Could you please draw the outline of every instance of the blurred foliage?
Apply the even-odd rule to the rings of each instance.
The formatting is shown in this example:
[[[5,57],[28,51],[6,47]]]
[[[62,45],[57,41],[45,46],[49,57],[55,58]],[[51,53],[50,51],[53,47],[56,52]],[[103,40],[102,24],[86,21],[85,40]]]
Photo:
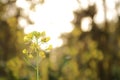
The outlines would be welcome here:
[[[10,69],[11,71],[10,65],[8,69],[7,62],[13,58],[20,55],[22,49],[23,43],[23,29],[19,27],[18,23],[19,13],[19,9],[17,9],[17,7],[15,5],[15,1],[13,0],[0,0],[0,80],[11,80],[11,77],[15,74],[9,74]],[[19,63],[16,64],[16,65],[12,62],[10,61],[10,62],[14,69],[15,70],[17,71],[20,66],[18,65]],[[17,74],[14,76],[18,76]],[[18,67],[15,66],[17,65]]]
[[[58,59],[59,60],[55,61],[58,68],[55,70],[51,68],[53,71],[58,72],[59,72],[58,79],[63,80],[120,80],[120,75],[119,71],[120,67],[119,63],[120,59],[120,56],[118,56],[120,51],[120,44],[119,46],[120,40],[120,15],[118,12],[118,10],[116,10],[117,15],[116,15],[117,17],[112,19],[111,21],[107,20],[106,13],[106,9],[107,11],[105,0],[103,0],[103,6],[104,10],[103,10],[105,15],[104,18],[104,22],[103,22],[100,24],[96,23],[94,19],[97,13],[96,4],[90,5],[89,4],[87,9],[79,9],[75,11],[74,12],[74,20],[71,22],[74,24],[74,28],[72,32],[67,34],[64,34],[60,37],[62,37],[64,41],[64,45],[55,52],[54,55],[56,54],[56,59]],[[90,17],[92,20],[92,28],[90,31],[84,32],[81,27],[82,19],[86,17]],[[58,62],[56,61],[63,60],[65,60],[62,62]],[[53,78],[49,80],[58,80]],[[117,9],[120,8],[119,6],[116,6]],[[56,76],[52,75],[50,76],[54,77]],[[120,2],[116,4],[119,4],[120,6]],[[63,63],[64,64],[59,64],[59,63]],[[59,56],[61,55],[62,57]]]
[[[105,4],[105,0],[102,0],[104,4],[100,4],[102,5],[104,9],[103,11],[105,15],[104,16],[104,22],[100,23],[96,23],[94,19],[97,13],[97,7],[96,9],[97,4],[88,5],[88,8],[84,9],[84,8],[74,11],[74,19],[72,22],[74,26],[74,28],[71,33],[66,33],[61,36],[64,42],[64,44],[62,47],[54,49],[50,54],[46,53],[46,59],[43,60],[40,64],[40,74],[41,80],[120,80],[120,15],[119,11],[120,7],[120,2],[118,1],[115,5],[115,10],[117,14],[116,17],[111,20],[108,20],[106,16],[106,11],[107,9]],[[24,17],[24,15],[19,13],[23,10],[16,7],[14,3],[16,1],[12,0],[7,0],[9,1],[5,2],[2,0],[0,0],[0,80],[35,80],[35,71],[28,65],[23,61],[21,55],[20,56],[23,46],[24,48],[23,41],[23,29],[19,27],[18,22],[18,18],[20,17]],[[84,32],[81,27],[82,19],[86,17],[88,17],[92,19],[92,28],[90,31]],[[30,0],[32,4],[31,9],[34,9],[34,6],[38,3],[34,3]],[[28,21],[29,24],[29,18],[25,17]],[[10,13],[12,9],[13,11],[14,9],[13,13]],[[80,3],[80,0],[76,0]]]

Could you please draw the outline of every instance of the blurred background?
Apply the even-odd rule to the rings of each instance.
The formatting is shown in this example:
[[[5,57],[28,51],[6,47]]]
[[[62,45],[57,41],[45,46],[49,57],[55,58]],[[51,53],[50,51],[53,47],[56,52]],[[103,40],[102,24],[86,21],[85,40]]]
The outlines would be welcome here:
[[[35,30],[38,31],[45,31],[51,38],[50,44],[54,45],[53,46],[53,50],[47,54],[46,59],[42,60],[40,64],[40,79],[43,80],[120,80],[120,0],[0,0],[0,80],[35,80],[35,72],[31,66],[27,65],[23,59],[22,51],[24,46],[23,38],[25,34]]]

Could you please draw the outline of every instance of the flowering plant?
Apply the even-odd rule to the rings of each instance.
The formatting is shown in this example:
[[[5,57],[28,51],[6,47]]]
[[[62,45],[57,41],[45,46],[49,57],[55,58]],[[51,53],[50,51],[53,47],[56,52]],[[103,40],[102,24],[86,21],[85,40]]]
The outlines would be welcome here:
[[[24,58],[26,62],[30,64],[36,71],[36,79],[39,80],[39,65],[40,61],[46,57],[45,53],[46,51],[50,51],[52,49],[52,45],[48,45],[47,43],[50,39],[50,37],[46,37],[46,36],[45,32],[40,32],[34,31],[30,33],[25,35],[24,38],[24,40],[26,47],[27,48],[23,49]],[[47,44],[47,45],[43,50],[42,45],[44,45]],[[30,63],[31,59],[33,63]]]

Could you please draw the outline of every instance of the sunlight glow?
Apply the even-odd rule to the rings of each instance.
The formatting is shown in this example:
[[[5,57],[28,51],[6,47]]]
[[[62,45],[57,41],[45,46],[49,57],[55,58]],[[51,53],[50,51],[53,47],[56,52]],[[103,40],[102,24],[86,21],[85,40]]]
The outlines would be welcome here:
[[[25,0],[17,0],[16,3],[17,6],[24,9],[28,9],[30,6],[30,4]]]
[[[117,16],[115,15],[117,15],[115,7],[115,0],[106,0],[106,8],[107,6],[106,12],[106,16],[108,21],[113,21],[111,20],[115,21]],[[97,0],[95,1],[97,9],[97,13],[94,18],[94,21],[98,24],[105,22],[104,21],[104,13],[105,15],[104,11],[103,2],[102,0]]]
[[[29,18],[35,23],[32,25],[28,25],[24,19],[20,19],[19,22],[22,26],[25,26],[24,32],[27,33],[28,33],[35,30],[36,31],[44,31],[48,34],[47,35],[51,37],[51,39],[50,43],[53,44],[53,48],[61,46],[63,43],[61,39],[59,38],[62,33],[71,32],[73,29],[73,27],[71,23],[70,23],[73,19],[74,18],[73,11],[81,7],[83,9],[87,9],[89,5],[93,5],[95,2],[97,9],[97,13],[94,17],[94,22],[98,24],[103,23],[104,21],[104,12],[103,1],[101,0],[45,0],[45,3],[43,4],[39,4],[35,5],[35,9],[36,10],[32,11],[29,9],[30,5],[29,0],[17,0],[16,3],[17,6],[23,9],[21,14],[25,15],[29,15]],[[118,13],[115,13],[115,4],[114,6],[115,1],[113,0],[106,0],[107,12],[106,16],[109,21],[114,20],[113,18],[116,18],[117,20],[116,15]],[[82,19],[81,29],[84,31],[90,31],[92,29],[91,22],[92,22],[91,18],[87,18],[89,17]],[[78,3],[79,1],[80,3],[80,4]],[[34,0],[37,1],[39,0]],[[92,3],[89,3],[90,2]]]
[[[92,29],[91,22],[92,24],[92,19],[89,17],[84,18],[82,20],[81,29],[85,32],[87,32],[91,30]]]
[[[103,9],[104,11],[103,5],[103,1],[102,0],[98,0],[96,1],[97,13],[94,17],[94,21],[99,24],[100,22],[101,24],[104,20],[104,13]]]
[[[27,1],[26,3],[25,0],[18,0],[16,4],[17,6],[25,9],[26,10],[27,10],[29,17],[34,23],[33,25],[27,25],[27,27],[25,27],[24,31],[26,33],[28,33],[32,31],[45,31],[47,35],[51,37],[50,44],[54,45],[53,46],[53,48],[61,46],[63,43],[63,41],[59,38],[62,33],[64,33],[72,31],[73,27],[71,23],[70,23],[73,19],[74,18],[73,11],[74,10],[78,8],[78,3],[74,0],[45,0],[45,3],[41,5],[40,4],[35,6],[35,12],[31,11],[28,10],[29,5]],[[22,24],[22,26],[25,26],[26,24],[26,22],[25,21],[21,19],[20,24]]]
[[[80,4],[83,9],[87,9],[88,8],[88,4],[89,4],[88,0],[80,0],[81,4]]]
[[[25,19],[21,17],[18,19],[20,25],[22,26],[20,27],[24,27],[27,26],[27,22],[26,19]]]

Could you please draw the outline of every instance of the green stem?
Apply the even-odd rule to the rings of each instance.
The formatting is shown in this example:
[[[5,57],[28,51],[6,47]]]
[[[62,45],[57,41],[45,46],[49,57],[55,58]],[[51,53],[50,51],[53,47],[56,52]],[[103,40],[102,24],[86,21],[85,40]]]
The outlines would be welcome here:
[[[37,51],[36,49],[37,56],[36,67],[36,76],[37,80],[39,80],[39,58],[38,49],[36,47]],[[37,42],[38,45],[38,39],[36,40]]]
[[[38,59],[39,57],[37,52],[37,59],[36,70],[36,74],[37,80],[39,80],[39,66]]]

